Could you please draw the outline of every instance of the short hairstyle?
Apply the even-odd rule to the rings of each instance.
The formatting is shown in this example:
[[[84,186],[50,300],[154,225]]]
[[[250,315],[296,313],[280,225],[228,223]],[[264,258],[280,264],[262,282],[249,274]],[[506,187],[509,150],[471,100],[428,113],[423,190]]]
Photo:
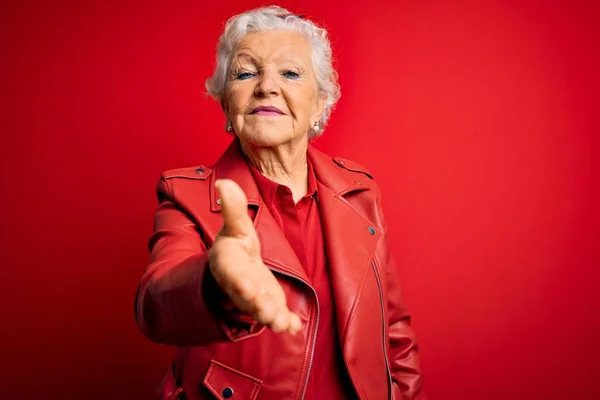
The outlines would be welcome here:
[[[333,108],[340,97],[340,90],[337,71],[334,69],[332,51],[327,31],[301,15],[296,15],[279,6],[268,6],[247,11],[232,17],[226,22],[224,30],[219,39],[217,47],[216,67],[212,76],[206,80],[206,89],[211,96],[222,102],[227,83],[232,54],[237,45],[247,34],[275,30],[289,30],[305,35],[309,41],[312,51],[312,61],[318,90],[325,96],[325,105],[323,114],[320,121],[321,129],[318,133],[310,131],[309,137],[320,135],[324,130]]]

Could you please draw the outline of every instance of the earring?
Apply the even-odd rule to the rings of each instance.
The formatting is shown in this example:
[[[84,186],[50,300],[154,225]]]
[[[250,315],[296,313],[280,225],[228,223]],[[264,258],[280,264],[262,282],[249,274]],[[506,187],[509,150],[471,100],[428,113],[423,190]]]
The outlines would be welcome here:
[[[319,121],[315,122],[314,126],[313,127],[313,131],[318,134],[320,132],[321,128],[318,122]]]
[[[226,126],[226,131],[228,132],[232,132],[233,130],[232,122],[228,120]]]

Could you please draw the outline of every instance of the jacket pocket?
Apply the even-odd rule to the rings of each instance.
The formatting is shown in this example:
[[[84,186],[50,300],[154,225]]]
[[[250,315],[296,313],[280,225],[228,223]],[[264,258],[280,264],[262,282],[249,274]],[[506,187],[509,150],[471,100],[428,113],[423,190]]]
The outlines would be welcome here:
[[[226,400],[230,398],[240,400],[255,400],[263,382],[258,379],[229,367],[214,360],[211,360],[210,365],[203,382],[206,388],[218,399]]]

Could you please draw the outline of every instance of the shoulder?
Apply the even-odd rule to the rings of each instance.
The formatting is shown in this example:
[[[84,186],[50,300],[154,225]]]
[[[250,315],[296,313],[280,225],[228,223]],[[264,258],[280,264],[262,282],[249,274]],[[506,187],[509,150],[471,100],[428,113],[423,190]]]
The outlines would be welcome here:
[[[177,178],[184,179],[203,180],[207,179],[210,175],[212,173],[213,169],[207,166],[201,165],[193,166],[167,170],[161,173],[161,179],[166,181]]]
[[[357,210],[370,221],[375,223],[382,224],[382,211],[381,207],[382,203],[382,193],[378,183],[373,173],[361,163],[342,157],[331,157],[332,160],[338,168],[340,172],[337,176],[344,181],[345,188],[339,192],[344,195],[347,201]]]
[[[369,179],[374,180],[374,176],[366,167],[362,165],[357,162],[350,160],[346,158],[338,157],[333,157],[332,160],[341,168],[350,172],[357,173],[367,176]]]
[[[374,175],[369,169],[359,162],[350,159],[337,154],[328,154],[320,150],[313,146],[309,145],[308,150],[308,157],[315,169],[318,179],[323,184],[331,189],[338,195],[343,195],[351,193],[361,193],[361,197],[370,196],[370,193],[377,194],[378,190]]]
[[[191,166],[166,170],[161,173],[160,178],[157,184],[156,191],[159,198],[165,197],[173,198],[174,186],[178,187],[192,181],[199,182],[207,180],[213,172],[213,168],[203,165],[198,165],[194,166]]]
[[[369,192],[377,199],[381,197],[381,192],[375,176],[367,167],[360,163],[343,157],[331,157],[332,160],[345,177],[345,182],[356,189],[370,189]]]

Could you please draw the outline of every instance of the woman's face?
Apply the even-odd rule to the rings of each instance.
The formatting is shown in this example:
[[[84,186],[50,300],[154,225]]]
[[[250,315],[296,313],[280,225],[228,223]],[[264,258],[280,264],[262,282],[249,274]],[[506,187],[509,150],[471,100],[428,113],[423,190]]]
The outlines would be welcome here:
[[[311,49],[308,40],[300,34],[287,31],[271,31],[248,34],[234,51],[223,106],[227,117],[232,123],[236,135],[242,140],[257,146],[274,146],[306,140],[309,130],[321,117],[325,102],[317,87],[312,65]]]

